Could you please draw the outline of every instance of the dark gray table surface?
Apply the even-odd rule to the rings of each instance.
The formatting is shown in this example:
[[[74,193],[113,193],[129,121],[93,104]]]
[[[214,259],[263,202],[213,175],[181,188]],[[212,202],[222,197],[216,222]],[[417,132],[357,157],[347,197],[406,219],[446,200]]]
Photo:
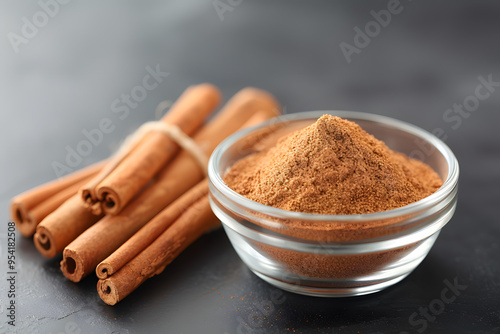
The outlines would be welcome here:
[[[2,1],[0,5],[0,138],[2,153],[0,169],[2,218],[0,232],[0,332],[39,333],[328,333],[500,333],[500,267],[499,263],[500,153],[500,87],[492,85],[490,95],[460,114],[446,111],[455,104],[472,103],[482,77],[500,83],[500,3],[492,1],[401,1],[388,23],[378,31],[371,11],[388,10],[392,2],[276,1],[223,0],[209,1],[126,1],[100,2],[75,1],[55,6],[51,0],[37,2]],[[8,202],[13,195],[56,177],[52,164],[64,161],[67,147],[74,148],[84,137],[81,131],[95,128],[104,117],[112,120],[115,129],[79,164],[79,168],[110,155],[123,138],[142,123],[155,118],[155,106],[164,99],[174,100],[188,85],[208,81],[220,87],[226,99],[245,86],[261,87],[275,94],[289,112],[332,109],[364,111],[391,116],[430,130],[440,127],[461,165],[458,209],[423,263],[404,281],[382,292],[362,297],[336,299],[313,298],[282,292],[259,279],[242,264],[221,230],[202,237],[159,275],[151,279],[115,307],[105,305],[97,296],[95,275],[78,284],[67,281],[59,271],[60,256],[50,261],[39,255],[30,239],[17,237],[16,328],[7,325],[7,244]],[[142,83],[148,66],[170,74],[123,118],[111,110],[113,101]],[[410,317],[439,298],[447,280],[467,287],[437,315],[415,317],[411,323]],[[371,31],[370,41],[356,39],[356,26],[364,30],[367,24]],[[360,47],[346,59],[341,47],[357,43]]]

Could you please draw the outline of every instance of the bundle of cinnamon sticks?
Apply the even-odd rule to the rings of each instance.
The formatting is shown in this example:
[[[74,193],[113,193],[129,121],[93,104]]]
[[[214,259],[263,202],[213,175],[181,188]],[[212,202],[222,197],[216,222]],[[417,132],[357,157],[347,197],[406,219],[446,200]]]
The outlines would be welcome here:
[[[172,106],[167,114],[159,121],[142,127],[124,145],[117,153],[108,159],[57,180],[39,186],[13,198],[11,204],[11,216],[21,234],[26,237],[32,236],[37,250],[46,257],[51,258],[62,252],[61,271],[71,281],[78,282],[94,271],[99,279],[97,289],[102,301],[113,306],[132,292],[147,279],[159,273],[187,247],[202,235],[218,227],[220,223],[211,211],[208,199],[208,183],[206,177],[206,161],[210,154],[221,141],[239,129],[257,124],[280,114],[280,106],[272,95],[259,89],[246,88],[235,94],[209,122],[205,121],[221,101],[221,94],[215,86],[208,84],[201,84],[188,88]]]

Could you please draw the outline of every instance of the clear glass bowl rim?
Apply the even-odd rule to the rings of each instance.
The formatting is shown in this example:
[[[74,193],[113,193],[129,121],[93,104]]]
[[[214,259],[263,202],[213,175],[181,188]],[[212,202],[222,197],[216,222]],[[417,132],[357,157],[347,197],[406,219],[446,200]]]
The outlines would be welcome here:
[[[449,147],[441,140],[429,132],[409,123],[389,117],[376,114],[362,112],[338,110],[327,110],[323,111],[307,111],[279,116],[256,126],[241,130],[228,137],[216,147],[209,160],[208,167],[208,174],[210,182],[220,193],[240,206],[280,219],[296,219],[316,221],[338,221],[361,222],[394,218],[404,215],[411,215],[429,209],[449,196],[458,183],[459,169],[458,161]],[[357,119],[381,123],[419,137],[433,145],[444,157],[448,165],[448,175],[442,186],[436,192],[421,200],[402,207],[387,211],[366,214],[344,215],[323,215],[289,211],[265,205],[251,200],[239,194],[227,186],[218,171],[220,159],[231,146],[244,137],[255,131],[270,125],[297,120],[317,119],[325,114],[337,116],[348,119],[357,120]]]

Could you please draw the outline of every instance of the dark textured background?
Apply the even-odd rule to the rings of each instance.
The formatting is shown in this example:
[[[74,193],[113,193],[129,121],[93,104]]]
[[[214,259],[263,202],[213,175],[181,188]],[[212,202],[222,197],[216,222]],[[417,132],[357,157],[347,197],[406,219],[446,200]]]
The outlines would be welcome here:
[[[500,82],[500,3],[492,1],[400,1],[404,9],[348,64],[339,46],[342,41],[353,45],[354,27],[363,27],[372,19],[369,11],[387,9],[387,2],[277,1],[235,1],[221,21],[211,1],[123,1],[105,2],[74,1],[66,5],[15,54],[8,38],[10,32],[20,34],[24,15],[30,19],[40,8],[38,4],[11,0],[0,3],[0,100],[2,160],[0,165],[2,224],[0,239],[0,333],[11,328],[6,325],[6,239],[9,199],[15,194],[56,177],[50,163],[64,161],[67,145],[74,148],[84,137],[80,131],[95,128],[103,117],[110,118],[116,127],[79,167],[104,158],[118,146],[120,140],[143,122],[155,118],[154,109],[162,99],[175,99],[188,85],[208,81],[220,86],[226,99],[246,85],[270,90],[286,107],[286,112],[326,109],[357,110],[391,116],[430,130],[441,127],[461,166],[459,202],[456,214],[443,231],[426,259],[406,280],[375,295],[343,299],[320,299],[280,292],[253,275],[238,259],[222,230],[202,237],[160,275],[150,280],[114,308],[102,303],[95,290],[96,279],[93,275],[77,285],[67,281],[59,271],[59,259],[47,260],[37,253],[30,239],[18,238],[17,332],[22,333],[135,333],[156,332],[179,333],[416,333],[424,327],[411,325],[408,317],[439,297],[447,279],[468,287],[425,327],[424,333],[500,333],[499,207],[500,203],[500,88],[484,101],[455,129],[442,118],[446,110],[475,92],[479,75]],[[147,67],[158,65],[170,75],[122,121],[110,108],[112,101],[141,83]]]

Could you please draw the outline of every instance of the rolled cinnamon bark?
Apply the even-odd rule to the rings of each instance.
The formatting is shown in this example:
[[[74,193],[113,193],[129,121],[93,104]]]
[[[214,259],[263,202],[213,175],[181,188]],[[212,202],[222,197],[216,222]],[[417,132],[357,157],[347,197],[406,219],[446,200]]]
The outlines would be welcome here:
[[[143,138],[133,147],[112,171],[106,170],[82,189],[82,197],[87,207],[96,214],[103,212],[107,214],[118,214],[125,206],[168,161],[172,159],[180,148],[170,137],[158,131],[152,131],[145,134]],[[219,90],[211,84],[200,84],[189,88],[181,95],[161,121],[167,124],[176,126],[186,134],[191,135],[201,126],[209,115],[220,102],[221,98]]]
[[[114,305],[118,302],[122,300],[149,278],[162,272],[166,266],[174,260],[181,252],[202,235],[218,226],[220,223],[210,209],[208,196],[206,195],[192,205],[148,247],[122,268],[118,272],[104,280],[99,280],[97,284],[97,288],[99,295],[104,302],[110,305]],[[162,220],[162,213],[157,217]]]
[[[205,179],[185,193],[147,223],[136,233],[108,257],[99,264],[96,269],[97,278],[104,279],[116,272],[130,261],[137,255],[146,248],[181,215],[184,211],[201,198],[208,194],[208,180]],[[270,114],[266,112],[257,112],[241,127],[244,128],[256,125],[270,118]]]
[[[102,218],[102,215],[97,216],[93,214],[84,206],[79,193],[74,192],[74,195],[66,201],[53,212],[43,219],[37,227],[33,240],[38,251],[45,257],[50,258],[61,252],[67,245],[97,221]]]
[[[188,152],[181,152],[157,177],[156,181],[129,203],[121,213],[115,216],[106,216],[83,233],[64,249],[61,269],[64,275],[72,281],[78,282],[94,270],[98,264],[113,252],[160,211],[204,178],[204,173],[196,161],[192,158]],[[193,139],[208,156],[223,139],[238,129],[254,114],[258,111],[271,118],[280,112],[279,104],[269,93],[253,88],[246,88],[236,94],[216,116],[213,120],[196,134]]]
[[[146,248],[162,233],[180,216],[192,205],[203,197],[207,196],[208,192],[208,181],[206,178],[176,200],[157,215],[108,257],[99,264],[96,269],[97,278],[104,279],[113,274],[125,265],[137,255]]]
[[[46,183],[16,196],[11,200],[10,209],[11,216],[15,223],[17,228],[21,234],[26,237],[30,237],[35,233],[36,227],[45,217],[78,191],[79,188],[100,172],[106,162],[102,161],[63,177]]]
[[[182,251],[203,234],[221,226],[219,222],[210,209],[208,197],[208,180],[205,179],[157,215],[131,238],[109,257],[98,265],[96,272],[100,279],[97,286],[98,293],[103,301],[110,305],[114,305],[128,295],[146,280],[154,275],[161,273],[167,265],[175,259]],[[243,127],[253,126],[269,118],[269,114],[257,112]]]

